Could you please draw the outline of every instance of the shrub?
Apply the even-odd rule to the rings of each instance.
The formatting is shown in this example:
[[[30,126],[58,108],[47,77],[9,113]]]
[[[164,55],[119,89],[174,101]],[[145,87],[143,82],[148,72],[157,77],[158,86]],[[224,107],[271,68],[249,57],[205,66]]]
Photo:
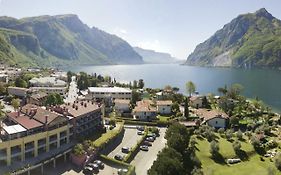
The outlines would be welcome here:
[[[226,131],[225,134],[227,140],[231,140],[233,136],[233,131],[230,129]]]
[[[235,143],[234,141],[232,145],[234,150],[236,154],[241,150],[241,143],[239,141],[235,141]]]
[[[223,135],[225,131],[224,128],[220,128],[219,130],[218,128],[218,133],[221,135]]]
[[[240,140],[244,139],[243,138],[243,134],[240,129],[238,132],[237,130],[236,137]]]
[[[213,140],[210,145],[210,152],[213,158],[217,157],[217,156],[219,153],[219,146],[218,142]]]

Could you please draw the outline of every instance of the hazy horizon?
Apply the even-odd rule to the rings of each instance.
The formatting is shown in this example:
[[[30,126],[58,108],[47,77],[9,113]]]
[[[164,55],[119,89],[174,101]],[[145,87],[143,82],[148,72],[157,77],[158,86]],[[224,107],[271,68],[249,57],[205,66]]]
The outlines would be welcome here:
[[[281,12],[279,9],[281,2],[270,0],[266,1],[256,0],[246,2],[242,0],[233,1],[217,0],[216,3],[205,0],[191,1],[180,0],[175,2],[157,0],[151,1],[149,0],[135,1],[126,0],[119,2],[112,0],[79,0],[61,0],[58,2],[54,0],[45,1],[41,0],[34,1],[30,0],[0,0],[0,15],[18,18],[46,15],[73,14],[78,15],[82,22],[90,26],[94,26],[109,33],[114,34],[126,40],[130,45],[152,50],[169,53],[173,56],[179,59],[185,59],[194,49],[197,45],[207,39],[225,24],[229,22],[240,14],[251,13],[261,8],[266,8],[271,14],[277,18],[281,19]]]

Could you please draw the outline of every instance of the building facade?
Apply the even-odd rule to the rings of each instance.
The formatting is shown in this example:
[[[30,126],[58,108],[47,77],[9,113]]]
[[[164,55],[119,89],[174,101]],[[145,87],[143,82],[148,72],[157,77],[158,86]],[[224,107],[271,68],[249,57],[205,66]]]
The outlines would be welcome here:
[[[132,96],[132,90],[124,88],[118,87],[89,87],[88,89],[88,93],[86,96],[87,99],[91,99],[102,100],[106,98],[112,98],[112,100],[119,99],[131,100]]]

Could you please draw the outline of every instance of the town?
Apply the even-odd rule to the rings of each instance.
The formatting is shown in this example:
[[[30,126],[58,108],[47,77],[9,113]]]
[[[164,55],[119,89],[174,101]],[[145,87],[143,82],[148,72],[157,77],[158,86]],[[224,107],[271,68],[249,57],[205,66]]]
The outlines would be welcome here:
[[[189,174],[198,175],[202,174],[227,173],[241,169],[246,172],[256,168],[263,174],[270,173],[275,174],[281,168],[280,141],[280,115],[274,112],[259,99],[248,99],[241,95],[243,88],[240,84],[234,84],[230,87],[218,87],[218,95],[210,94],[201,95],[196,89],[196,85],[190,81],[186,84],[186,95],[179,93],[179,88],[168,85],[162,89],[153,89],[145,86],[145,82],[141,79],[126,83],[118,83],[114,77],[93,74],[66,72],[54,69],[18,68],[3,65],[1,68],[0,81],[1,108],[0,113],[1,120],[0,151],[0,174],[55,174],[69,172],[75,174],[128,174],[158,174],[162,172],[171,172],[175,174]]]

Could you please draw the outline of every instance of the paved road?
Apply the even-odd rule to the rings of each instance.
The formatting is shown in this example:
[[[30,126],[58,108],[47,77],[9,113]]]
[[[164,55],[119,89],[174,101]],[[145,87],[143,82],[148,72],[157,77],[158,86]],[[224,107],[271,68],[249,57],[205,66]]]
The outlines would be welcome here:
[[[113,158],[116,154],[122,155],[123,156],[127,154],[121,152],[122,147],[127,147],[131,148],[134,147],[141,138],[141,136],[137,135],[137,130],[134,128],[130,129],[132,128],[125,128],[125,131],[123,139],[121,143],[110,153],[109,154],[108,156]]]
[[[72,103],[73,102],[77,99],[78,95],[78,91],[76,81],[76,77],[74,76],[73,75],[71,79],[73,80],[70,82],[69,89],[69,91],[68,91],[66,99],[63,101],[68,102]]]
[[[160,136],[153,142],[151,147],[149,147],[149,151],[145,152],[146,151],[141,151],[137,154],[135,158],[135,159],[130,163],[136,167],[136,175],[145,175],[147,174],[147,170],[152,166],[154,161],[156,160],[158,152],[162,150],[165,147],[166,141],[165,137],[164,139],[165,133],[167,128],[160,128]]]

